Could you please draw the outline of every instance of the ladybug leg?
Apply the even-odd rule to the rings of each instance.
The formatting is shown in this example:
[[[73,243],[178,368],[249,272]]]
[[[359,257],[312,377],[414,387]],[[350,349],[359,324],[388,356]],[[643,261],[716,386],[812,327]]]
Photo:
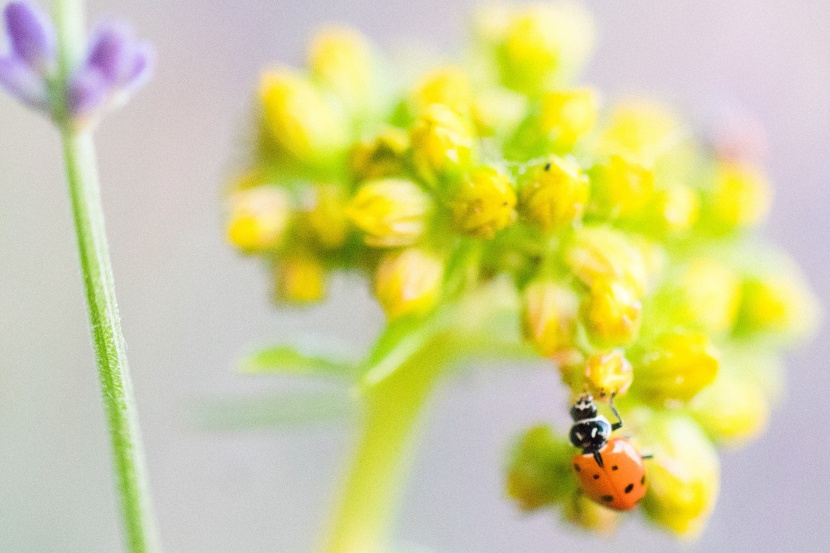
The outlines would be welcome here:
[[[654,455],[652,454],[648,454],[644,455],[641,455],[641,459],[646,460],[650,460],[654,458]]]
[[[617,422],[612,423],[612,431],[615,431],[619,429],[623,426],[622,420],[620,416],[613,403],[615,395],[613,393],[610,398],[609,403],[610,408],[614,415],[617,419]]]

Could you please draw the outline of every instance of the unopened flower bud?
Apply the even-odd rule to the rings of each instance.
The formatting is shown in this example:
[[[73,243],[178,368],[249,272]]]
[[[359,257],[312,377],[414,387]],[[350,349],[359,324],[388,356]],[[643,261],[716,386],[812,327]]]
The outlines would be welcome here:
[[[689,405],[691,414],[709,436],[718,443],[739,444],[758,436],[765,428],[769,417],[770,403],[761,386],[748,379],[721,373],[714,382],[695,397]]]
[[[276,299],[281,302],[302,304],[318,302],[326,295],[327,278],[326,270],[321,261],[312,255],[303,253],[288,255],[280,259],[276,267]]]
[[[472,92],[471,85],[465,73],[459,67],[446,66],[430,72],[421,79],[411,96],[411,102],[414,114],[418,114],[433,104],[441,104],[463,116],[469,113],[472,101]]]
[[[567,521],[572,523],[586,530],[598,532],[605,534],[612,532],[616,527],[619,516],[617,512],[601,505],[595,501],[590,499],[582,492],[578,491],[565,501],[563,507],[563,518]]]
[[[431,104],[423,110],[414,123],[411,132],[412,157],[415,168],[420,176],[429,184],[434,186],[443,178],[457,177],[470,163],[473,155],[474,140],[471,124],[450,108],[440,104]]]
[[[625,357],[621,350],[615,350],[605,353],[598,353],[588,357],[585,370],[586,377],[585,381],[591,394],[596,398],[603,401],[607,400],[613,396],[622,396],[626,394],[633,381],[633,370],[631,364]]]
[[[593,22],[585,10],[574,4],[564,4],[558,5],[541,4],[517,10],[510,18],[496,44],[496,48],[503,83],[507,86],[532,95],[537,94],[556,82],[565,80],[581,67],[592,49],[594,38]]]
[[[582,217],[588,200],[589,192],[588,177],[582,171],[579,165],[573,160],[552,156],[544,163],[530,170],[529,179],[522,186],[520,196],[520,210],[522,215],[546,233],[570,224]]]
[[[635,340],[639,332],[641,321],[642,304],[637,294],[627,282],[611,279],[599,279],[594,281],[583,304],[583,311],[585,326],[592,341],[598,344],[608,346],[618,346],[625,345]]]
[[[809,289],[797,273],[783,271],[750,277],[745,280],[742,287],[742,298],[738,312],[737,331],[742,335],[761,334],[772,335],[788,340],[808,336],[816,327],[819,317],[818,300],[810,293]]]
[[[550,138],[552,144],[559,148],[570,149],[576,141],[591,131],[596,122],[599,106],[599,100],[596,92],[588,88],[581,89],[571,89],[549,92],[543,96],[539,121],[539,129],[542,133]]]
[[[360,111],[369,98],[373,79],[372,70],[373,66],[371,48],[366,38],[354,29],[342,27],[330,27],[321,30],[312,38],[308,55],[308,64],[310,72],[323,87],[333,92],[352,110]]]
[[[578,485],[572,469],[573,448],[565,437],[554,434],[548,426],[543,425],[532,428],[522,435],[514,446],[509,460],[506,485],[508,495],[519,503],[520,507],[526,511],[534,510],[563,501],[576,493]]]
[[[648,209],[649,215],[660,233],[675,234],[685,232],[692,228],[698,219],[700,201],[694,190],[687,186],[681,185],[673,185],[656,191],[653,195]]]
[[[492,239],[498,231],[510,225],[516,218],[515,210],[516,196],[508,176],[492,167],[480,167],[467,174],[450,196],[449,202],[455,227],[462,233],[479,238]]]
[[[650,344],[646,352],[634,362],[635,376],[634,388],[641,398],[650,403],[658,405],[673,401],[687,402],[715,379],[719,368],[719,353],[706,334],[699,333],[675,333],[663,335]]]
[[[638,434],[641,449],[650,453],[654,457],[646,462],[648,489],[646,495],[640,504],[648,518],[653,522],[681,536],[694,537],[702,528],[715,505],[719,489],[720,467],[716,450],[699,426],[686,416],[676,415],[654,415]]]
[[[647,164],[655,162],[661,155],[665,154],[678,144],[678,139],[683,130],[674,112],[665,105],[650,99],[636,99],[625,101],[614,107],[609,122],[601,137],[600,150],[610,153],[618,153]]]
[[[579,300],[575,292],[569,288],[551,280],[541,279],[529,284],[523,293],[523,328],[525,339],[529,341],[542,356],[549,358],[568,350],[572,346],[577,323]]]
[[[280,68],[268,71],[262,75],[259,92],[267,145],[278,156],[306,165],[313,165],[328,161],[344,150],[348,136],[343,118],[325,102],[321,94],[305,79],[290,70]]]
[[[360,142],[351,152],[350,164],[354,176],[359,180],[367,180],[395,176],[399,176],[404,169],[406,162],[406,157],[409,150],[409,135],[403,130],[392,127],[386,127],[374,138]]]
[[[375,294],[389,319],[393,319],[403,315],[424,313],[432,309],[440,297],[444,274],[444,261],[437,256],[418,248],[408,248],[401,251],[387,254],[381,261],[375,276]]]
[[[227,238],[229,242],[241,250],[248,252],[255,252],[267,250],[277,247],[283,235],[289,220],[291,212],[288,195],[284,190],[274,186],[258,186],[234,192],[230,199],[230,209],[227,228]]]
[[[432,200],[418,185],[411,181],[402,179],[384,179],[367,182],[360,189],[347,207],[347,214],[352,223],[364,232],[366,244],[375,247],[392,247],[410,245],[418,241],[425,231],[429,213],[432,207]]]
[[[721,333],[730,331],[735,322],[741,297],[741,284],[735,273],[718,262],[704,258],[699,258],[690,262],[668,288],[665,293],[671,319],[674,323],[694,329],[700,329],[708,332]]]
[[[639,215],[647,205],[654,191],[654,168],[632,158],[614,154],[607,162],[594,168],[592,172],[592,209],[601,215],[613,218],[627,218]]]
[[[567,265],[580,281],[590,288],[599,280],[614,280],[627,284],[636,295],[641,296],[646,292],[649,282],[649,271],[641,249],[622,232],[603,226],[588,226],[576,229],[573,239],[566,247],[565,258]]]
[[[770,185],[763,174],[758,168],[741,161],[720,161],[715,169],[714,186],[708,198],[710,213],[715,224],[720,226],[724,231],[752,226],[762,221],[771,207],[772,191]]]

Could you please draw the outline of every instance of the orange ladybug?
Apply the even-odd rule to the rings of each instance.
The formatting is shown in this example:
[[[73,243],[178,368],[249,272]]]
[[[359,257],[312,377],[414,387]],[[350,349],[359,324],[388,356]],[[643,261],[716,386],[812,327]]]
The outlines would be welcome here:
[[[599,414],[591,396],[583,393],[569,411],[574,422],[570,431],[570,439],[573,445],[583,450],[573,457],[573,466],[584,494],[589,498],[607,507],[618,510],[629,510],[635,507],[646,493],[646,479],[643,458],[627,439],[620,437],[611,437],[612,432],[622,427],[622,421],[612,403],[611,408],[618,420],[612,424],[603,416]]]

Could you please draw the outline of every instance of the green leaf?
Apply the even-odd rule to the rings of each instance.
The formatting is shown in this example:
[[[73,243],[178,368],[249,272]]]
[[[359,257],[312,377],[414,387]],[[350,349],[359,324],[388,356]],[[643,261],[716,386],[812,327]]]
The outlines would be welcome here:
[[[190,409],[187,415],[191,425],[203,430],[214,431],[254,431],[346,420],[355,415],[358,410],[357,397],[345,388],[340,390],[324,391],[283,392],[278,394],[255,397],[233,398],[214,398],[202,400]]]
[[[266,348],[254,352],[244,357],[240,362],[240,371],[247,373],[283,373],[301,375],[311,375],[345,377],[353,377],[357,369],[357,363],[354,356],[344,344],[322,339],[307,339],[294,344],[284,344]]]

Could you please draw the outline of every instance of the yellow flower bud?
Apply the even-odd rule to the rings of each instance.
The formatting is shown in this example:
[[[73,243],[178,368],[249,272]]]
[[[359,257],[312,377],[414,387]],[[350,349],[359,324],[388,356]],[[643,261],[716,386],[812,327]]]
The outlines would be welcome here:
[[[525,339],[529,341],[541,355],[550,358],[571,348],[577,323],[579,299],[573,290],[550,280],[540,279],[529,284],[523,293],[523,328]]]
[[[728,444],[739,444],[755,438],[765,429],[769,416],[770,407],[769,401],[761,387],[750,380],[726,374],[720,374],[711,385],[699,393],[690,403],[690,412],[706,433],[715,441]]]
[[[567,521],[572,523],[586,530],[594,531],[607,534],[613,531],[616,527],[618,520],[618,512],[603,506],[592,500],[587,498],[580,490],[564,502],[563,509],[563,518]]]
[[[291,303],[312,303],[317,302],[324,298],[327,284],[326,271],[320,260],[311,255],[303,253],[296,253],[281,258],[276,266],[276,300]]]
[[[706,334],[697,333],[674,333],[663,335],[650,344],[646,352],[634,362],[635,376],[634,388],[639,396],[650,403],[658,405],[673,401],[687,402],[715,379],[719,368],[719,353]]]
[[[571,148],[577,140],[591,131],[595,125],[599,108],[599,100],[595,91],[588,88],[555,91],[545,94],[542,99],[541,110],[539,118],[539,126],[542,133],[551,137],[553,144],[563,148]]]
[[[654,457],[646,462],[648,490],[640,505],[651,521],[681,536],[694,537],[702,528],[715,505],[719,489],[720,469],[717,452],[700,427],[687,417],[680,415],[655,415],[646,423],[638,434],[641,450],[649,452]]]
[[[646,292],[649,282],[649,271],[642,252],[624,233],[604,226],[586,227],[576,229],[573,239],[566,247],[565,260],[569,268],[586,286],[591,287],[599,280],[615,280],[627,284],[637,296],[641,296]]]
[[[308,56],[308,65],[311,73],[323,87],[335,93],[351,109],[361,109],[369,99],[372,83],[372,70],[373,66],[371,48],[365,37],[355,30],[342,27],[329,27],[321,30],[312,38]]]
[[[617,154],[611,156],[607,162],[594,168],[592,175],[592,208],[597,214],[612,218],[629,218],[639,215],[647,205],[654,191],[654,172],[653,167]]]
[[[443,260],[419,248],[409,248],[388,254],[382,259],[376,273],[375,284],[375,294],[389,319],[393,319],[408,314],[421,314],[433,309],[440,296],[444,273],[444,264]]]
[[[425,231],[428,217],[432,206],[432,200],[418,185],[411,181],[402,179],[384,179],[369,182],[363,185],[347,207],[346,213],[352,223],[366,233],[364,239],[367,245],[375,247],[392,247],[410,245],[418,241]]]
[[[818,301],[811,293],[806,285],[796,273],[777,272],[748,278],[744,281],[742,289],[742,299],[739,309],[737,326],[740,333],[745,334],[760,333],[777,335],[785,339],[795,339],[807,336],[816,328],[819,317]]]
[[[473,119],[477,132],[481,136],[492,136],[506,131],[516,126],[524,116],[527,108],[527,100],[523,95],[502,88],[489,88],[478,92],[473,99]]]
[[[280,68],[263,73],[260,84],[259,95],[262,106],[263,121],[269,147],[273,149],[276,155],[308,165],[322,163],[332,159],[344,149],[348,136],[345,124],[341,116],[326,103],[320,94],[308,81],[289,70]]]
[[[516,10],[499,38],[496,48],[502,79],[505,85],[528,94],[536,94],[556,83],[567,79],[582,66],[592,49],[594,38],[594,26],[589,14],[576,4],[540,4]]]
[[[603,401],[609,399],[612,395],[621,396],[626,394],[633,381],[633,370],[631,364],[620,350],[614,350],[610,352],[594,354],[587,358],[585,371],[586,379],[585,381],[591,394],[596,398]]]
[[[268,250],[277,247],[287,226],[291,212],[287,193],[283,190],[274,186],[259,186],[235,192],[230,199],[230,211],[227,229],[227,238],[230,243],[243,251],[250,252]]]
[[[566,438],[555,435],[548,426],[542,425],[529,429],[514,446],[509,461],[506,486],[508,495],[517,501],[523,510],[528,511],[551,505],[570,497],[577,491],[577,483],[572,467],[573,448]]]
[[[411,139],[413,163],[419,175],[430,185],[434,185],[443,177],[454,177],[470,164],[474,143],[473,133],[468,122],[451,109],[441,104],[431,104],[423,110],[414,123],[411,132]]]
[[[677,144],[682,128],[674,113],[664,105],[649,99],[636,99],[623,102],[614,108],[608,125],[601,138],[600,151],[621,154],[644,163],[652,163],[662,154]]]
[[[472,101],[472,88],[467,76],[460,68],[449,66],[432,71],[423,77],[412,94],[411,101],[414,113],[418,114],[432,104],[441,104],[463,116],[469,113]]]
[[[409,148],[409,135],[403,130],[392,127],[386,127],[374,138],[360,142],[352,151],[350,161],[352,171],[357,180],[367,180],[400,175],[404,169]]]
[[[649,208],[649,212],[661,233],[669,233],[674,234],[688,231],[698,220],[700,202],[696,193],[689,187],[682,185],[673,185],[656,191],[652,197]]]
[[[606,346],[619,346],[628,344],[635,340],[639,332],[641,321],[642,304],[638,296],[627,283],[616,280],[600,279],[594,282],[583,304],[583,313],[586,329],[592,341],[598,344]]]
[[[715,169],[714,186],[709,198],[711,213],[715,222],[726,230],[751,226],[762,221],[770,209],[772,197],[772,188],[761,171],[755,167],[738,161],[720,161]]]
[[[685,268],[680,275],[667,290],[668,301],[671,307],[670,312],[671,320],[676,324],[715,333],[722,333],[731,331],[736,319],[741,297],[741,283],[733,272],[719,263],[705,258],[693,259]]]
[[[531,170],[529,174],[529,180],[522,186],[520,196],[520,211],[526,218],[546,233],[570,224],[582,217],[588,200],[589,192],[588,178],[582,171],[581,167],[573,160],[552,156],[547,161]]]
[[[346,198],[344,191],[341,187],[335,184],[319,184],[314,187],[313,192],[312,204],[305,213],[305,221],[315,241],[324,248],[331,249],[342,246],[345,242],[349,226],[349,222],[345,212]]]
[[[449,202],[455,227],[462,233],[479,238],[492,239],[498,231],[510,225],[516,218],[515,210],[516,196],[508,176],[491,167],[480,167],[467,174],[450,197]]]

